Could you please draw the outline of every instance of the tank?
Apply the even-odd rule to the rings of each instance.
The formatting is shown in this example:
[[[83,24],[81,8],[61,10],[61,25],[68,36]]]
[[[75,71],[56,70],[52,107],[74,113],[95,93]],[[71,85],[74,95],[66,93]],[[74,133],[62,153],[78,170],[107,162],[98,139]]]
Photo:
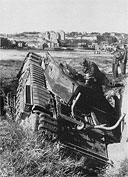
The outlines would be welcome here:
[[[120,142],[120,139],[122,131],[121,126],[121,122],[125,115],[117,115],[115,108],[111,106],[111,105],[102,94],[96,92],[96,91],[84,84],[84,80],[82,75],[77,72],[77,71],[67,64],[57,63],[53,57],[48,53],[43,57],[32,52],[29,52],[26,57],[20,70],[17,76],[18,80],[18,83],[15,106],[16,104],[16,121],[24,127],[30,128],[33,131],[41,131],[47,138],[52,141],[58,141],[63,144],[63,146],[73,152],[85,157],[87,162],[86,164],[88,168],[97,168],[105,166],[110,163],[109,162],[107,147],[109,144],[116,143]]]

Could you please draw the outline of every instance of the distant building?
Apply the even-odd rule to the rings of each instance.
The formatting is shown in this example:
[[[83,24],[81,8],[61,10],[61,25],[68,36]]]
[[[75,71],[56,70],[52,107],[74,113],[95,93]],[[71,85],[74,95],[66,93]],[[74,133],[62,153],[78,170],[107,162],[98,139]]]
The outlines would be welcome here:
[[[61,40],[61,36],[59,32],[55,33],[57,34],[57,40]]]
[[[28,48],[37,48],[36,44],[35,44],[32,42],[28,42],[27,45]]]
[[[82,37],[83,36],[79,36],[74,39],[80,39],[81,41]]]
[[[115,33],[113,31],[110,35],[114,37],[115,37]]]
[[[41,33],[39,36],[40,39],[38,40],[39,42],[43,42],[44,40],[45,44],[46,42],[49,48],[59,47],[60,43],[60,40],[65,40],[65,32],[61,30],[62,31],[57,32],[53,31],[46,31],[45,33]],[[41,40],[42,38],[42,41]]]
[[[60,34],[60,38],[61,40],[65,40],[65,33],[62,29],[59,33]]]
[[[97,40],[97,37],[95,36],[82,36],[82,39],[84,39],[92,41]]]
[[[51,38],[50,33],[49,31],[48,31],[44,33],[44,37],[46,40],[50,40],[50,36]]]
[[[51,42],[55,42],[56,43],[57,42],[57,38],[58,36],[56,32],[52,31],[50,33],[50,40]]]
[[[18,49],[19,48],[23,48],[23,42],[22,41],[18,41],[17,44]]]

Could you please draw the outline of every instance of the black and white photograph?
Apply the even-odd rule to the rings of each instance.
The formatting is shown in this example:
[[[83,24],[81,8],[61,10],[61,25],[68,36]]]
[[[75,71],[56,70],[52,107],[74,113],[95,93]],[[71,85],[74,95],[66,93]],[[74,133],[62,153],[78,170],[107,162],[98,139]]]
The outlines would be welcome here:
[[[128,61],[128,0],[0,0],[0,177],[128,177]]]

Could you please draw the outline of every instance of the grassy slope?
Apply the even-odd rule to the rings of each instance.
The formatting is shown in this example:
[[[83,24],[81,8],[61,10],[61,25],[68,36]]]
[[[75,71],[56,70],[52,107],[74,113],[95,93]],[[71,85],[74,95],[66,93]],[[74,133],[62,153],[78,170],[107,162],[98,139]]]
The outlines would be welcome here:
[[[2,128],[2,133],[0,137],[1,138],[0,145],[0,176],[3,177],[7,176],[16,177],[29,177],[27,176],[36,177],[49,176],[54,177],[61,176],[65,177],[70,176],[68,177],[74,176],[78,177],[79,173],[77,169],[81,167],[82,165],[82,161],[77,163],[73,160],[70,158],[62,158],[62,154],[61,156],[59,152],[60,150],[60,145],[59,147],[57,143],[52,144],[48,142],[43,139],[39,138],[41,136],[38,134],[32,135],[26,131],[27,132],[24,131],[15,123],[5,121],[0,124]]]

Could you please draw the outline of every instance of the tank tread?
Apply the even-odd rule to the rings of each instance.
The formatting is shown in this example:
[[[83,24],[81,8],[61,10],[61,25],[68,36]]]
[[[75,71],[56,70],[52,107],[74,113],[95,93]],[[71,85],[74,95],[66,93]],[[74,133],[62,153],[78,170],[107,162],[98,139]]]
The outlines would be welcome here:
[[[57,120],[53,118],[49,115],[45,113],[43,113],[39,115],[38,131],[41,131],[43,135],[46,139],[53,140],[57,138],[58,126]]]
[[[91,158],[93,162],[97,164],[97,166],[102,164],[103,165],[107,165],[107,164],[111,165],[111,164],[108,158],[102,155],[100,155],[96,153],[92,152],[89,150],[85,148],[82,148],[82,147],[75,144],[74,144],[67,142],[62,142],[63,146],[68,148],[72,150],[73,151],[75,151],[79,153],[84,155],[86,157],[91,160]]]
[[[50,125],[57,126],[58,125],[57,122],[49,120],[50,119],[47,120],[43,118],[40,118],[39,122],[40,124],[44,122],[47,123],[52,124]]]
[[[43,122],[38,126],[38,130],[43,129],[45,129],[50,131],[54,133],[57,133],[57,127],[51,125],[47,122]]]
[[[44,122],[42,121],[47,122],[53,125],[58,126],[57,120],[52,117],[49,115],[45,113],[43,113],[39,115],[39,123]]]

